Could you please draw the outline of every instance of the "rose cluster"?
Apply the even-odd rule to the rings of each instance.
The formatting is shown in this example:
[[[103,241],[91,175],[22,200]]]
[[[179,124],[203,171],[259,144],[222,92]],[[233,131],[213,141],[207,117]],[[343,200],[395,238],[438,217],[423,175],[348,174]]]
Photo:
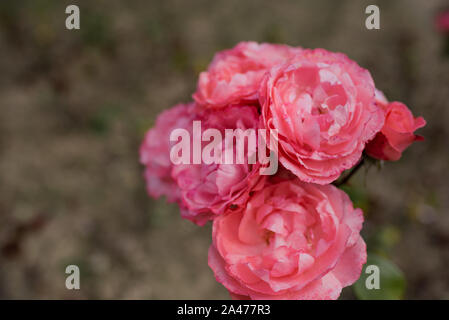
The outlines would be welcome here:
[[[263,43],[243,42],[231,49],[218,52],[206,71],[200,74],[193,102],[177,105],[159,115],[153,128],[148,131],[140,149],[140,161],[145,167],[145,176],[148,193],[153,197],[166,196],[167,200],[178,204],[183,217],[199,225],[213,220],[212,243],[209,250],[209,264],[219,282],[223,284],[234,299],[337,299],[343,287],[353,284],[359,277],[366,258],[366,246],[360,235],[363,221],[363,211],[354,208],[348,196],[333,184],[345,170],[353,168],[364,157],[386,160],[398,160],[405,149],[413,142],[423,138],[414,134],[415,130],[426,125],[423,117],[415,118],[403,103],[388,101],[376,87],[370,73],[343,54],[330,52],[323,49],[309,49]],[[213,149],[215,153],[223,154],[240,144],[248,149],[242,161],[226,162],[174,163],[170,153],[177,142],[169,138],[174,129],[184,129],[190,133],[188,143],[195,145],[195,138],[201,146],[205,143],[192,128],[195,121],[201,121],[202,126],[223,134],[228,130],[264,129],[266,134],[256,138],[269,141],[261,151],[250,147],[244,136],[237,136],[231,141]],[[259,151],[274,155],[279,162],[279,168],[274,175],[262,175],[260,169],[267,165],[252,157]]]

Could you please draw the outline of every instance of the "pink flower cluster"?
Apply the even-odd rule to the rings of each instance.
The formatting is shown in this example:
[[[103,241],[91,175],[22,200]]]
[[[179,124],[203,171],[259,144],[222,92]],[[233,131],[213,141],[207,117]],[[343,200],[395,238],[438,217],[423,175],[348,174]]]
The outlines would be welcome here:
[[[177,105],[159,115],[153,128],[148,131],[140,149],[140,161],[144,166],[148,193],[155,198],[165,195],[169,201],[178,203],[183,217],[199,225],[213,219],[212,245],[209,250],[209,264],[217,280],[224,285],[234,299],[337,299],[343,287],[353,284],[359,277],[366,258],[366,246],[360,235],[363,221],[363,211],[354,208],[348,196],[331,183],[338,179],[342,172],[355,166],[360,160],[363,153],[377,159],[398,160],[405,149],[413,142],[422,139],[413,132],[426,124],[423,118],[414,118],[409,109],[400,102],[389,102],[376,88],[369,72],[343,54],[330,52],[323,49],[305,49],[283,45],[243,42],[231,49],[218,52],[206,71],[200,74],[197,89],[193,96],[194,102]],[[266,152],[274,152],[280,164],[278,172],[271,176],[260,175],[259,170],[263,164],[250,162],[247,155],[244,163],[230,164],[224,163],[174,164],[169,158],[174,142],[170,141],[170,131],[181,128],[193,134],[190,139],[201,139],[192,133],[192,124],[196,120],[201,121],[204,127],[224,132],[228,129],[266,129],[267,135],[263,138],[276,142],[277,148],[269,143]],[[244,143],[236,138],[233,144]]]

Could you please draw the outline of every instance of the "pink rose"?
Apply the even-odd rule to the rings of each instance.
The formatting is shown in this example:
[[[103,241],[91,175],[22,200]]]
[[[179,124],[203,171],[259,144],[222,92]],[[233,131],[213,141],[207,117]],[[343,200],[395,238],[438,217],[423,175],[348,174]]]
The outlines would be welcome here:
[[[231,163],[223,161],[227,147],[226,143],[222,143],[222,162],[208,164],[203,161],[199,164],[181,164],[173,166],[172,175],[181,191],[182,204],[187,210],[182,211],[182,216],[200,225],[204,225],[209,220],[229,209],[234,210],[245,205],[250,192],[262,186],[264,177],[259,175],[259,163],[250,164],[245,151],[243,164],[238,164],[235,158]],[[259,115],[255,106],[243,106],[237,105],[218,110],[206,110],[201,114],[203,132],[210,128],[218,130],[225,142],[225,129],[258,129]],[[234,159],[237,150],[236,146],[238,138],[232,144]],[[253,156],[257,148],[250,151]],[[247,138],[242,141],[247,145]]]
[[[228,289],[233,298],[248,299],[337,299],[343,287],[351,285],[359,278],[363,265],[366,261],[366,245],[359,234],[363,221],[363,212],[359,209],[354,209],[349,197],[342,191],[331,185],[324,186],[304,183],[296,179],[267,186],[253,195],[248,202],[246,209],[219,216],[213,222],[213,243],[209,250],[209,265],[215,273],[216,279]]]
[[[435,24],[437,28],[441,33],[445,33],[449,34],[449,9],[438,14],[435,19]]]
[[[384,160],[395,161],[400,159],[403,151],[411,145],[415,141],[423,140],[423,137],[414,134],[413,132],[418,129],[425,126],[426,122],[422,117],[414,118],[412,113],[403,103],[397,102],[388,103],[385,97],[380,93],[377,95],[377,104],[384,109],[386,116],[384,125],[380,132],[366,146],[365,152],[370,156],[377,159]]]
[[[266,70],[275,64],[283,62],[301,50],[298,48],[294,48],[284,45],[266,44],[268,43],[259,44],[255,42],[242,42],[231,49],[218,52],[215,56],[207,71],[200,73],[197,90],[193,96],[194,100],[199,104],[212,108],[222,107],[234,103],[257,101],[257,93],[261,79]]]
[[[195,116],[193,112],[194,103],[189,104],[179,104],[169,109],[164,111],[157,117],[155,126],[146,133],[144,140],[140,147],[140,161],[145,167],[144,178],[145,176],[148,194],[155,198],[165,195],[168,201],[173,202],[179,201],[180,193],[176,183],[171,177],[171,172],[173,165],[170,159],[170,149],[173,144],[170,140],[170,134],[174,129],[190,127]]]
[[[261,85],[260,100],[264,125],[269,130],[276,130],[278,135],[279,160],[288,169],[305,182],[324,184],[330,183],[338,178],[341,172],[357,163],[367,142],[382,128],[384,117],[383,111],[374,104],[374,84],[369,72],[359,66],[343,54],[329,52],[323,49],[304,50],[292,60],[287,63],[273,67],[265,76]]]

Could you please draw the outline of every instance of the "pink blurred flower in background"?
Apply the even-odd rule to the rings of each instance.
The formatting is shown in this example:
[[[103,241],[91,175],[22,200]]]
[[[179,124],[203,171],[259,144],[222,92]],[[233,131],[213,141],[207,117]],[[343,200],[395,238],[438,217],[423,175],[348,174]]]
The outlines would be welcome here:
[[[296,179],[267,186],[253,195],[249,201],[246,209],[219,216],[213,222],[213,243],[209,250],[209,265],[215,273],[216,279],[228,289],[233,298],[248,299],[337,299],[343,287],[351,285],[359,278],[363,265],[366,261],[366,246],[359,233],[363,222],[363,212],[359,209],[354,209],[349,197],[342,191],[331,185],[324,186],[304,183]]]
[[[264,124],[267,130],[278,130],[279,159],[283,166],[290,170],[302,181],[323,184],[330,183],[338,178],[341,172],[352,167],[359,159],[366,143],[381,129],[384,121],[384,113],[374,102],[374,83],[369,72],[358,65],[343,54],[329,52],[323,49],[303,50],[292,60],[272,68],[263,79],[260,92],[260,99]]]
[[[442,33],[449,34],[449,10],[445,10],[437,14],[435,18],[435,24],[438,31]]]

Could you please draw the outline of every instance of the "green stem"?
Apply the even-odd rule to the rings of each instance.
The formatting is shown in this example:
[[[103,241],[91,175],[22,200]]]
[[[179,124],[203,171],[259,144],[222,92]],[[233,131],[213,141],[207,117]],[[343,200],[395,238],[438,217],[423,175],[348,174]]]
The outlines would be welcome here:
[[[350,172],[340,181],[335,182],[334,185],[338,187],[339,186],[346,184],[355,173],[364,165],[365,161],[365,157],[363,155],[361,159],[356,166],[352,168]]]

